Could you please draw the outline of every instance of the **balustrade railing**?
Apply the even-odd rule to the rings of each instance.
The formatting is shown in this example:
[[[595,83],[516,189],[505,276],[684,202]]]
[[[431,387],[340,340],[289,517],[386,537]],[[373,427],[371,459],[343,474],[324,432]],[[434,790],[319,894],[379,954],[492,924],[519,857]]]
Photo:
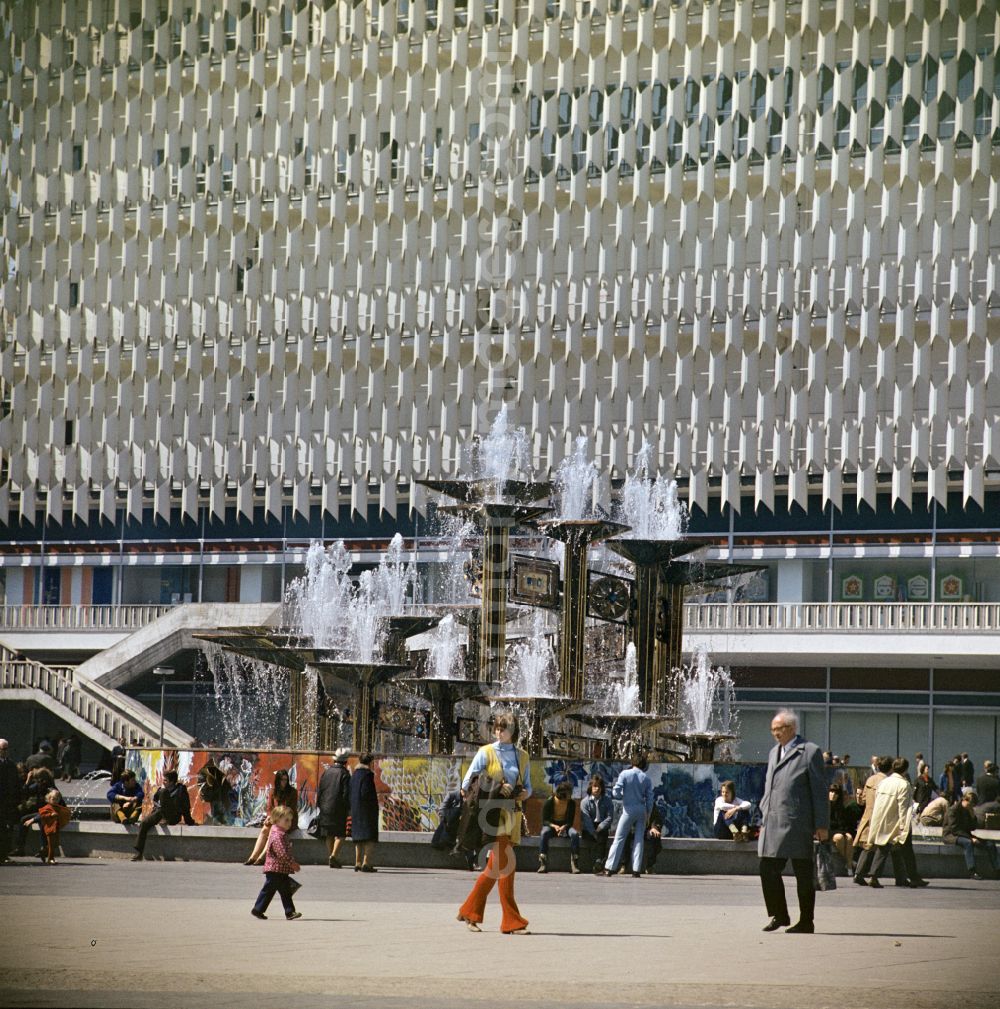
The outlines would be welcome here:
[[[1000,633],[1000,603],[710,603],[712,604],[686,604],[684,628],[689,631],[786,632],[859,632],[892,631],[982,633]]]
[[[0,648],[0,688],[13,689],[37,689],[67,708],[87,723],[115,740],[122,738],[156,740],[159,735],[159,723],[154,713],[133,704],[127,699],[83,677],[75,678],[72,669],[50,667],[36,661],[19,657],[8,650]],[[186,745],[186,739],[165,738],[167,745]],[[167,737],[174,736],[173,726],[167,726]]]
[[[126,631],[139,629],[173,609],[171,605],[7,605],[0,607],[0,630],[80,630],[105,631],[122,630]]]

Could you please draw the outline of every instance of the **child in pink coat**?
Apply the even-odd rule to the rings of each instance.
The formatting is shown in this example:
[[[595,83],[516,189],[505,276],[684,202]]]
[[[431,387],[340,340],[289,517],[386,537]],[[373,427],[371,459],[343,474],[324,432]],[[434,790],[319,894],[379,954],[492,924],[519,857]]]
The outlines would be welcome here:
[[[294,826],[295,813],[288,806],[275,806],[270,815],[272,824],[268,841],[264,866],[265,882],[251,911],[252,916],[262,920],[266,919],[266,911],[275,893],[280,895],[286,919],[292,920],[302,917],[301,913],[296,911],[292,898],[293,893],[301,886],[290,877],[301,868],[294,859],[287,833]]]

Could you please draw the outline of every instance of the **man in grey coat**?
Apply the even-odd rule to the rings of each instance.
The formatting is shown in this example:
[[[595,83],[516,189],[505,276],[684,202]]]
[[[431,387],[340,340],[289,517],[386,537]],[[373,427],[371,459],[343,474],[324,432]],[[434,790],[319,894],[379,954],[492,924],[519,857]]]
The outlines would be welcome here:
[[[798,716],[786,709],[778,712],[772,720],[771,731],[777,745],[770,751],[763,798],[760,805],[762,823],[758,845],[761,881],[769,922],[762,930],[770,932],[791,924],[781,874],[789,857],[796,879],[800,921],[785,930],[790,933],[813,933],[815,896],[813,870],[813,837],[823,842],[828,838],[829,816],[828,788],[821,749],[798,734]]]

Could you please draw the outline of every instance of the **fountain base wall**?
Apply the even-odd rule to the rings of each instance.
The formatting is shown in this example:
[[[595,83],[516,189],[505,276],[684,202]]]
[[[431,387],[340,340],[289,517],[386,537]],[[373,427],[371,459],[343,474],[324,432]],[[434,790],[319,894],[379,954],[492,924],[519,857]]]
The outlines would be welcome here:
[[[262,824],[275,771],[286,770],[299,793],[299,828],[304,830],[316,814],[316,788],[323,770],[333,762],[333,754],[229,749],[211,750],[170,750],[148,749],[128,751],[128,764],[146,785],[146,812],[151,808],[151,797],[166,770],[175,769],[188,788],[194,817],[200,825],[251,826]],[[654,786],[654,796],[665,825],[665,835],[676,838],[711,838],[713,804],[723,780],[734,780],[738,795],[754,803],[754,816],[763,791],[766,765],[755,763],[695,764],[655,763],[648,770]],[[447,793],[458,788],[463,774],[472,758],[471,754],[463,756],[378,756],[373,765],[381,809],[380,830],[432,833],[439,823],[437,811]],[[525,808],[530,833],[537,836],[541,827],[541,806],[559,781],[569,778],[575,798],[583,798],[590,774],[600,774],[610,785],[627,764],[621,762],[579,761],[535,757],[529,762],[534,793]],[[225,773],[231,789],[229,809],[223,823],[212,816],[212,807],[199,796],[198,774],[211,756]],[[866,768],[829,768],[831,775],[844,775],[856,786],[871,772]]]

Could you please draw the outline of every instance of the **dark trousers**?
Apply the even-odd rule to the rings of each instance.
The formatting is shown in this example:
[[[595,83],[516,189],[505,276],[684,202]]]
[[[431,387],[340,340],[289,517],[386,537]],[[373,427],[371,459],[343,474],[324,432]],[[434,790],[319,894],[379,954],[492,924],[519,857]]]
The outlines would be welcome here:
[[[714,826],[714,838],[722,840],[731,840],[734,835],[730,829],[730,825],[735,826],[738,830],[744,827],[749,827],[750,821],[750,811],[739,809],[733,817],[727,820],[724,812],[720,812],[716,819]]]
[[[153,827],[164,820],[164,815],[161,809],[155,807],[152,812],[141,820],[135,850],[141,854],[144,850],[148,833]]]
[[[0,814],[0,862],[9,856],[11,849],[11,836],[15,825],[18,819],[15,812]]]
[[[597,830],[596,833],[585,833],[584,836],[593,842],[595,846],[595,863],[600,863],[602,868],[607,856],[609,844],[609,828],[602,830]]]
[[[265,913],[275,893],[279,894],[286,917],[294,913],[295,909],[292,897],[293,890],[291,877],[285,873],[279,873],[267,872],[265,876],[265,882],[257,898],[253,911],[260,913]]]
[[[784,921],[790,921],[782,876],[782,872],[788,858],[774,857],[761,857],[759,868],[766,909],[769,916]],[[791,862],[796,879],[796,886],[799,908],[799,922],[813,925],[815,901],[813,858],[792,858]]]
[[[871,848],[863,849],[855,864],[855,871],[854,875],[857,880],[863,880],[867,874],[876,875],[875,864],[879,850],[876,846]],[[887,846],[892,859],[893,873],[895,880],[902,885],[907,880],[900,852],[896,850],[898,846]],[[878,873],[883,870],[886,855],[878,865]]]
[[[876,846],[872,863],[871,874],[873,878],[878,878],[885,866],[886,860],[891,856],[895,881],[902,885],[909,881],[916,881],[920,878],[916,865],[914,850],[912,844],[912,834],[908,834],[903,844],[890,844],[882,846]],[[863,878],[859,872],[859,878]]]
[[[31,813],[24,816],[20,817],[17,829],[17,833],[15,849],[19,854],[23,854],[25,844],[32,826],[36,821],[37,813]],[[44,838],[42,838],[42,845],[44,848]],[[41,832],[41,827],[39,823],[39,832]]]

